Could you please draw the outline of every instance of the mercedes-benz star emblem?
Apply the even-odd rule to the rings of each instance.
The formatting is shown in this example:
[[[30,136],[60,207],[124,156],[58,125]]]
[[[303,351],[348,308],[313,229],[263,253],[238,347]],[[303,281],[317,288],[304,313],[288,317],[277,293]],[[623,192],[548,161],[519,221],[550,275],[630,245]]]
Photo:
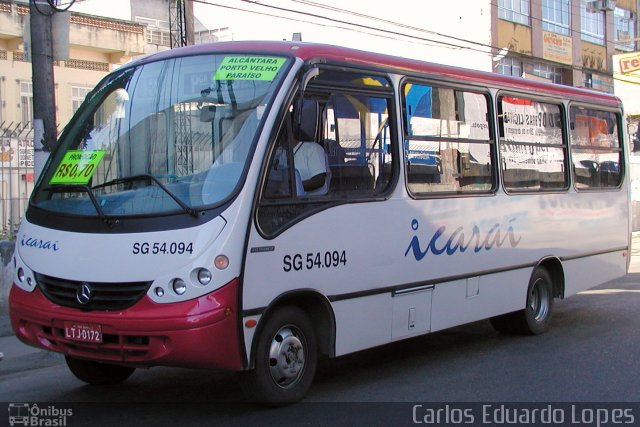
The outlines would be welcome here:
[[[92,291],[90,286],[87,282],[83,282],[77,292],[76,296],[77,300],[80,304],[85,305],[89,303],[91,299],[92,295]]]

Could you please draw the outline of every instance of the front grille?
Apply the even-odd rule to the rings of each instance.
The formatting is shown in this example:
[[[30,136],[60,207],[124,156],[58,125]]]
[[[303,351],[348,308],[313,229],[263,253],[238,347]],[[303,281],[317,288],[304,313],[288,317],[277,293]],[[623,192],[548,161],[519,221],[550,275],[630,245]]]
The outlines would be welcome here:
[[[58,305],[86,310],[121,310],[132,306],[144,296],[150,287],[151,282],[136,282],[116,283],[90,282],[76,281],[57,278],[36,273],[35,277],[40,289],[48,299]],[[90,290],[90,296],[87,303],[83,304],[79,302],[78,295],[83,285],[87,284]]]

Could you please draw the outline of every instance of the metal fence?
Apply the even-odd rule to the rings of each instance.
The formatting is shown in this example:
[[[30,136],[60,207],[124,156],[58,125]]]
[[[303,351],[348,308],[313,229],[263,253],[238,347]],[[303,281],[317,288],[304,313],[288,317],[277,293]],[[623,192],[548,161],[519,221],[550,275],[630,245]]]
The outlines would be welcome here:
[[[34,185],[34,167],[33,130],[30,122],[25,123],[19,122],[2,122],[0,126],[0,239],[12,238],[17,230],[24,213]]]

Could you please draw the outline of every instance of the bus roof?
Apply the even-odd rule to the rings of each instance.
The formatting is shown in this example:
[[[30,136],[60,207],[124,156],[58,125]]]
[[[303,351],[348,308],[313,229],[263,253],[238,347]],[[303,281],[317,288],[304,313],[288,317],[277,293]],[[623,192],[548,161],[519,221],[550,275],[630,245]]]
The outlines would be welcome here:
[[[321,62],[340,63],[380,68],[390,72],[397,72],[409,74],[417,73],[426,74],[451,80],[486,85],[486,86],[568,98],[617,106],[621,105],[620,99],[611,94],[587,89],[521,78],[445,65],[332,45],[315,43],[279,41],[233,41],[194,45],[161,52],[146,57],[131,65],[176,57],[210,53],[228,53],[237,51],[279,55],[292,55],[309,63]]]

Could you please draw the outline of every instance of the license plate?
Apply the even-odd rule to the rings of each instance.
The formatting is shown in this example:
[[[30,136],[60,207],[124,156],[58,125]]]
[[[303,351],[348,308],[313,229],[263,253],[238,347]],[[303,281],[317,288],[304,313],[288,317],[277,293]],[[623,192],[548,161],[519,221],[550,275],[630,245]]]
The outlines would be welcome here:
[[[69,322],[64,322],[64,328],[65,338],[73,341],[93,343],[102,343],[102,333],[100,325]]]

